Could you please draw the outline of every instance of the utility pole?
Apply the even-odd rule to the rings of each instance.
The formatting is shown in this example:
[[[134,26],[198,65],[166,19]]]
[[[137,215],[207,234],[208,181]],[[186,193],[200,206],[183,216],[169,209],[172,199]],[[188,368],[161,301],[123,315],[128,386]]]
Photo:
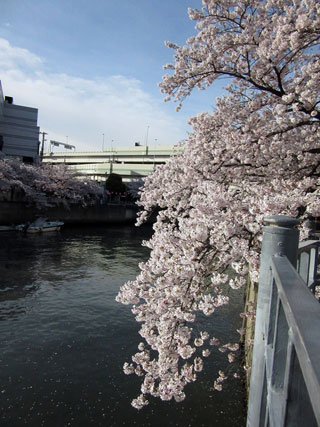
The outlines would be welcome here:
[[[110,162],[110,170],[109,174],[111,175],[111,174],[113,170],[113,164],[114,160],[113,147],[114,140],[112,138],[111,143],[111,147]]]
[[[47,133],[45,132],[40,132],[41,135],[42,133],[42,141],[40,153],[40,162],[42,162],[43,158],[44,149],[45,135],[47,135]]]
[[[146,155],[148,155],[148,139],[149,127],[150,127],[148,124],[146,134]]]

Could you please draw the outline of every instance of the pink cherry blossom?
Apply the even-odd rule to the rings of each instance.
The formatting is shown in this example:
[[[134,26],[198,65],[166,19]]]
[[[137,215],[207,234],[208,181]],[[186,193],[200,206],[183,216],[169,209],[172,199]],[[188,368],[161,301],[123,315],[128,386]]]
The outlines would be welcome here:
[[[117,300],[126,304],[134,304],[132,311],[141,326],[140,333],[150,351],[149,358],[140,356],[137,362],[145,376],[152,378],[154,386],[145,388],[142,392],[166,400],[183,398],[185,386],[202,374],[203,364],[201,347],[208,336],[197,333],[197,318],[199,314],[211,315],[222,306],[228,305],[228,288],[238,289],[244,286],[249,274],[252,281],[258,282],[262,227],[266,215],[284,214],[306,219],[308,215],[320,216],[319,190],[320,186],[320,69],[319,52],[320,4],[318,0],[227,0],[203,0],[200,10],[189,10],[189,17],[195,21],[197,33],[181,47],[172,43],[167,44],[174,52],[174,62],[165,67],[167,73],[160,84],[161,91],[181,107],[183,101],[195,89],[207,89],[220,78],[229,78],[225,95],[216,100],[216,108],[211,112],[202,112],[189,120],[192,129],[181,153],[177,155],[146,178],[139,203],[143,209],[138,220],[139,225],[158,207],[159,212],[152,237],[147,245],[151,250],[148,261],[140,265],[141,272],[134,281],[129,282],[121,288]],[[210,337],[209,344],[219,348],[230,360],[239,348],[237,343],[221,344],[216,337]],[[221,390],[225,375],[220,372],[213,388]],[[254,318],[255,312],[251,309],[242,315]],[[302,237],[307,235],[307,227],[301,226]],[[139,397],[134,406],[143,406]],[[241,336],[246,332],[242,328],[237,330]]]
[[[29,204],[36,205],[39,209],[61,204],[65,206],[72,204],[88,205],[96,202],[99,195],[99,185],[93,181],[85,179],[81,180],[65,165],[59,165],[43,164],[39,166],[26,164],[15,158],[6,158],[0,160],[0,178],[2,185],[7,188],[10,192],[19,193],[25,202]]]

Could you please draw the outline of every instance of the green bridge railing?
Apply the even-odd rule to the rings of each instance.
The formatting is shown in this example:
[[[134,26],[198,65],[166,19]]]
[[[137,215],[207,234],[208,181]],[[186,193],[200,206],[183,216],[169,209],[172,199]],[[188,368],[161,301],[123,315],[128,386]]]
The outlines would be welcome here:
[[[262,248],[254,345],[248,409],[247,427],[273,427],[296,426],[315,427],[320,425],[320,304],[314,295],[317,284],[317,269],[319,262],[319,241],[310,241],[299,244],[299,232],[295,227],[299,221],[291,217],[279,216],[266,218]]]

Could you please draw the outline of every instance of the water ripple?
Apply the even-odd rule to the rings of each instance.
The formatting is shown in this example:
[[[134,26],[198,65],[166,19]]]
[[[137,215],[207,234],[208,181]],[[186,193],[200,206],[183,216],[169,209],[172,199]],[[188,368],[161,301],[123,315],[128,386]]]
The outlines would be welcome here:
[[[0,427],[38,426],[53,427],[71,426],[75,427],[164,426],[219,426],[230,427],[243,425],[243,391],[240,382],[231,382],[226,392],[213,394],[206,391],[210,388],[209,380],[216,374],[217,364],[210,365],[199,382],[189,387],[187,400],[179,405],[173,402],[162,403],[155,400],[142,412],[138,412],[130,406],[130,400],[139,393],[140,379],[122,374],[122,364],[130,358],[140,340],[137,333],[139,326],[133,319],[130,308],[116,303],[114,298],[123,282],[134,278],[138,271],[137,263],[147,258],[148,250],[139,244],[151,234],[151,230],[132,227],[92,227],[85,229],[65,229],[60,233],[38,236],[7,235],[2,238],[0,255]],[[216,320],[223,335],[228,328],[226,317]]]

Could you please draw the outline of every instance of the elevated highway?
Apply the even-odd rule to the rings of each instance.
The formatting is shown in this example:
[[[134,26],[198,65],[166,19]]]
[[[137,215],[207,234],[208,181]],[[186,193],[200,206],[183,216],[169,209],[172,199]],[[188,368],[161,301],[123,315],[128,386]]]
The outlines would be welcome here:
[[[157,166],[163,164],[168,161],[171,156],[175,155],[183,150],[183,146],[165,147],[159,147],[153,148],[142,146],[135,146],[133,147],[122,147],[112,150],[107,150],[95,152],[78,152],[74,151],[70,152],[52,152],[43,155],[43,163],[62,164],[66,164],[81,176],[88,177],[97,181],[105,181],[110,173],[120,174],[124,181],[134,181],[144,177],[153,172]]]

